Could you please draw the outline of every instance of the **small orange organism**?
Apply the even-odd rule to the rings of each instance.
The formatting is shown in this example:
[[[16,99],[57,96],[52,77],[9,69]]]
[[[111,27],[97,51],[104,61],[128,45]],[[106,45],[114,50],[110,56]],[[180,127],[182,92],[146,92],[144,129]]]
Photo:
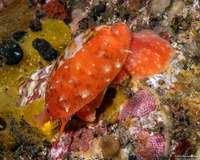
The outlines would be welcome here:
[[[39,115],[35,116],[35,121],[40,125],[41,125],[50,120],[55,120],[62,119],[62,124],[60,133],[57,139],[58,140],[67,122],[71,117],[71,116],[93,100],[100,94],[104,91],[120,71],[126,59],[128,52],[125,51],[129,49],[130,41],[130,31],[128,27],[123,23],[119,23],[112,26],[104,25],[106,26],[100,26],[89,31],[85,31],[84,36],[87,35],[88,37],[85,42],[82,38],[83,46],[79,49],[74,56],[65,61],[61,57],[58,62],[54,67],[55,68],[52,73],[52,76],[47,88],[45,98],[46,104],[46,108]],[[71,49],[70,45],[68,48]],[[69,52],[65,50],[67,53]]]

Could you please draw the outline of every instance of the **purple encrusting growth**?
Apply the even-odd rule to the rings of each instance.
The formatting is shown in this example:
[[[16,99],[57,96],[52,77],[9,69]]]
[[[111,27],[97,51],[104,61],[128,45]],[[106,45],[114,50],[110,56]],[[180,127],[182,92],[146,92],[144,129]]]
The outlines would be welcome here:
[[[146,115],[155,110],[156,108],[154,95],[150,92],[146,90],[142,89],[142,90],[137,91],[134,96],[133,96],[124,103],[121,110],[119,111],[118,120],[121,120],[126,118],[137,117],[141,117]]]
[[[89,150],[90,141],[94,139],[95,138],[94,135],[100,136],[101,134],[105,134],[107,133],[107,129],[101,124],[103,123],[100,123],[94,127],[84,127],[76,129],[69,130],[62,134],[62,135],[57,144],[56,148],[52,147],[49,151],[48,159],[49,158],[59,159],[63,159],[65,154],[73,154],[74,151],[79,150],[86,152]]]
[[[163,155],[165,151],[165,138],[162,134],[158,133],[154,135],[150,136],[148,129],[143,129],[136,135],[137,137],[137,141],[135,145],[137,149],[136,154],[137,159],[140,160],[151,160],[151,159],[155,160],[159,160]]]

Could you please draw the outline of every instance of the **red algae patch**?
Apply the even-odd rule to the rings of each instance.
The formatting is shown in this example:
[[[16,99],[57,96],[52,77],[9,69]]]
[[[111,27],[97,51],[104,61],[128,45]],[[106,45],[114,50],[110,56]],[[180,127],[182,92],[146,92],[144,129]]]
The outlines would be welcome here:
[[[70,154],[69,155],[74,153],[77,151],[81,151],[86,152],[90,150],[90,140],[91,142],[94,138],[95,140],[95,134],[97,137],[99,136],[106,133],[108,131],[100,124],[94,127],[83,127],[75,129],[70,129],[63,133],[57,144],[55,148],[53,147],[49,150],[48,159],[54,158],[55,159],[64,159],[64,156],[68,154]]]
[[[169,43],[166,41],[160,38],[157,34],[153,32],[148,30],[145,30],[138,33],[132,33],[131,37],[132,36],[130,49],[132,53],[129,53],[128,57],[124,65],[124,68],[129,71],[133,78],[136,79],[140,79],[149,77],[159,73],[163,70],[164,70],[168,63],[172,58],[173,54],[173,50]]]
[[[156,108],[155,104],[155,100],[154,96],[151,92],[142,89],[142,90],[137,91],[134,96],[130,98],[130,99],[126,101],[122,107],[123,108],[119,111],[118,120],[121,120],[126,118],[126,117],[130,118],[135,117],[141,117],[146,115],[155,110]]]
[[[53,0],[51,1],[45,5],[44,6],[44,10],[47,16],[48,17],[53,18],[51,17],[55,18],[53,17],[58,17],[62,19],[64,19],[68,17],[68,15],[66,9],[66,2],[63,0]]]
[[[153,159],[154,160],[158,160],[163,156],[165,149],[165,138],[162,134],[158,133],[152,136],[151,137],[148,131],[149,130],[144,129],[139,132],[137,136],[137,149],[136,156],[138,160],[149,160]]]
[[[65,153],[69,153],[74,151],[77,150],[81,150],[85,152],[89,150],[89,142],[93,137],[93,130],[95,129],[90,129],[86,127],[84,127],[77,130],[69,130],[65,133],[62,136],[62,141],[58,141],[56,148],[52,147],[49,153],[49,156],[56,157],[56,158],[60,158],[62,159]]]

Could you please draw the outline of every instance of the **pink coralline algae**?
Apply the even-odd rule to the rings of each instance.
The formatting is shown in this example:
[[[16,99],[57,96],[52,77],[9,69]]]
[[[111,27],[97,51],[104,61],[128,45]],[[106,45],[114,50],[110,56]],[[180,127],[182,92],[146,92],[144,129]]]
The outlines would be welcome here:
[[[152,136],[151,137],[147,129],[143,129],[136,135],[137,137],[137,141],[136,145],[137,149],[136,154],[137,160],[158,160],[163,157],[165,149],[165,138],[162,134],[158,133]]]
[[[76,131],[73,136],[73,142],[72,142],[70,147],[70,151],[72,151],[76,149],[80,149],[86,152],[89,148],[89,142],[93,137],[93,133],[92,129],[83,128],[80,134],[80,131]]]
[[[61,159],[63,158],[65,154],[70,153],[77,150],[81,150],[85,152],[87,152],[89,149],[89,143],[94,137],[94,133],[98,135],[99,134],[104,134],[108,131],[106,129],[101,127],[101,124],[97,125],[98,126],[87,128],[89,127],[84,127],[72,130],[69,130],[63,133],[56,146],[57,147],[52,147],[49,152],[49,157],[56,159],[61,158]]]
[[[90,129],[85,127],[77,130],[68,130],[65,134],[64,132],[60,141],[58,141],[57,145],[54,149],[54,147],[51,148],[49,156],[55,158],[63,158],[64,154],[69,153],[75,150],[81,150],[86,152],[89,148],[89,142],[93,137],[93,129]]]
[[[119,110],[118,120],[122,120],[126,118],[139,117],[140,117],[144,116],[155,110],[156,108],[154,96],[152,93],[146,90],[142,89],[142,90],[137,91],[134,96],[133,96],[125,102],[120,111]]]

